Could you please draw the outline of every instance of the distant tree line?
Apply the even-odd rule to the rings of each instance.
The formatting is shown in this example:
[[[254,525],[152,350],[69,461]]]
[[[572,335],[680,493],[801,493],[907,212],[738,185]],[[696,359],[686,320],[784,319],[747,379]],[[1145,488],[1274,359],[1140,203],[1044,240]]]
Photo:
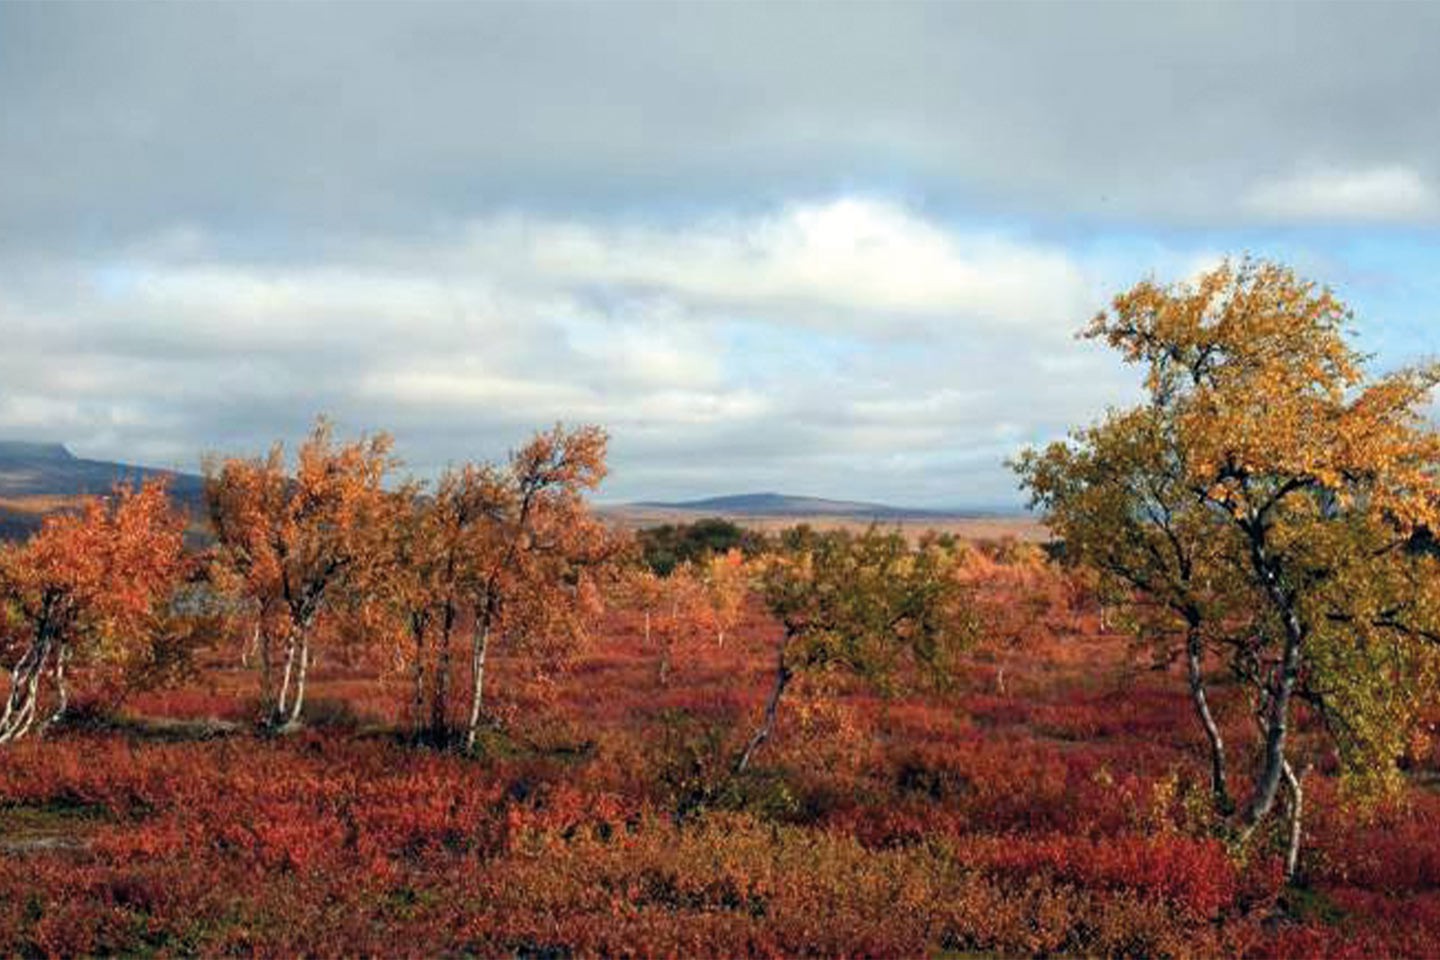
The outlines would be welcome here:
[[[755,557],[769,550],[770,542],[763,532],[744,528],[724,518],[713,517],[700,519],[690,523],[667,523],[641,529],[636,534],[644,565],[659,576],[669,576],[677,566],[703,562],[711,557],[737,550],[747,557]]]

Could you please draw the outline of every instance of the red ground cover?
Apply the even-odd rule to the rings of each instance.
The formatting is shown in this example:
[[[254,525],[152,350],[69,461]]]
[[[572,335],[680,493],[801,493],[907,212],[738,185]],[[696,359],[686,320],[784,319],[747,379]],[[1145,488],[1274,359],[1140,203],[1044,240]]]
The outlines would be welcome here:
[[[274,739],[151,722],[132,728],[78,730],[0,753],[0,953],[66,956],[89,953],[219,954],[739,955],[1427,955],[1440,951],[1440,799],[1426,785],[1434,768],[1417,764],[1408,804],[1365,819],[1347,810],[1323,773],[1311,777],[1304,889],[1282,892],[1278,857],[1265,843],[1241,858],[1207,834],[1201,747],[1178,676],[1132,659],[1124,639],[1098,635],[1095,614],[1058,589],[1029,636],[980,654],[952,693],[886,699],[823,676],[800,687],[750,777],[728,778],[726,764],[758,715],[776,627],[753,609],[730,643],[684,651],[664,688],[632,615],[612,614],[588,651],[559,677],[537,682],[512,662],[495,668],[504,729],[488,735],[482,756],[467,758],[405,744],[403,681],[379,681],[373,667],[320,663],[314,691],[317,723],[299,735]],[[140,696],[128,710],[152,718],[245,720],[254,674],[218,659],[192,687]],[[1249,748],[1244,712],[1222,685],[1217,698],[1238,757]],[[35,842],[13,825],[25,820],[56,842]]]

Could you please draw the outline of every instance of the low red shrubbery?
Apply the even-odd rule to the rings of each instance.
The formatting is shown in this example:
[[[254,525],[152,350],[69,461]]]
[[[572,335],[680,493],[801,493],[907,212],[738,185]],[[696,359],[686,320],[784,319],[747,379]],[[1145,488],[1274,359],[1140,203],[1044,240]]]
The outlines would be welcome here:
[[[1312,774],[1304,889],[1283,890],[1277,849],[1263,839],[1242,856],[1208,835],[1200,750],[1181,688],[1169,677],[1136,668],[1121,638],[1070,637],[1062,654],[1011,651],[1008,693],[981,681],[942,695],[885,700],[833,676],[806,680],[757,770],[736,779],[728,763],[760,707],[774,626],[752,610],[724,646],[699,646],[662,691],[636,627],[619,617],[584,656],[537,688],[502,658],[494,666],[511,700],[507,727],[488,732],[475,759],[409,745],[394,731],[403,714],[348,667],[320,665],[313,693],[359,718],[276,739],[251,734],[243,673],[214,663],[191,688],[140,696],[132,708],[152,720],[18,744],[0,762],[0,941],[6,952],[64,956],[90,953],[484,955],[921,955],[932,953],[1294,956],[1428,954],[1440,940],[1440,798],[1415,787],[1407,805],[1368,822],[1348,814],[1325,774]],[[238,723],[191,741],[185,718],[213,717]],[[29,842],[14,824],[24,820],[59,842]],[[1234,749],[1249,749],[1243,726],[1235,728]]]

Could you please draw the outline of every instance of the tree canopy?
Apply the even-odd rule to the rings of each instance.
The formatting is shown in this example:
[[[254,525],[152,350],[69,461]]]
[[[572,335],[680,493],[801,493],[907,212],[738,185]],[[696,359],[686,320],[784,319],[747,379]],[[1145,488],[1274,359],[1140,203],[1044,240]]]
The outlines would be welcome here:
[[[0,717],[0,743],[21,738],[33,729],[39,713],[42,679],[51,677],[57,701],[47,724],[61,718],[69,705],[66,669],[71,665],[108,666],[123,669],[148,657],[145,648],[162,630],[166,607],[187,568],[183,539],[185,518],[172,507],[162,479],[136,489],[119,485],[109,498],[91,498],[78,512],[51,516],[26,543],[0,545],[0,649],[12,656],[10,690]]]
[[[1248,260],[1225,264],[1189,284],[1166,287],[1147,281],[1120,296],[1084,332],[1109,344],[1145,372],[1146,402],[1017,461],[1022,481],[1072,555],[1097,567],[1183,628],[1192,657],[1192,688],[1204,718],[1204,691],[1194,668],[1201,650],[1219,650],[1253,694],[1264,743],[1250,796],[1238,815],[1247,832],[1269,813],[1282,782],[1290,784],[1297,809],[1299,788],[1288,750],[1293,700],[1300,698],[1321,713],[1351,788],[1370,796],[1395,786],[1395,763],[1424,703],[1432,697],[1440,626],[1440,574],[1433,554],[1411,548],[1440,526],[1440,437],[1424,417],[1424,405],[1440,377],[1440,368],[1428,365],[1376,376],[1346,338],[1351,313],[1330,293],[1278,264]],[[1214,739],[1217,799],[1225,799],[1219,747]]]
[[[803,672],[839,668],[887,690],[902,668],[911,668],[916,679],[944,681],[954,669],[956,656],[975,638],[968,596],[957,572],[957,552],[931,538],[912,548],[902,534],[872,528],[858,535],[842,531],[818,532],[803,526],[785,532],[775,553],[765,559],[761,575],[761,594],[768,609],[784,628],[777,649],[775,679],[763,720],[736,764],[743,772],[757,748],[771,735],[780,698],[794,678]]]

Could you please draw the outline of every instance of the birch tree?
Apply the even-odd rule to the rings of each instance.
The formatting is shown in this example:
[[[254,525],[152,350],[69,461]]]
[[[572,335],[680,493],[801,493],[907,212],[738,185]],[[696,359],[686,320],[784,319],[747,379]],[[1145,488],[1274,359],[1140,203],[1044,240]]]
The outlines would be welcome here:
[[[1069,560],[1091,566],[1101,573],[1100,592],[1129,611],[1131,624],[1151,643],[1162,662],[1170,659],[1175,636],[1185,659],[1189,695],[1208,747],[1211,791],[1216,809],[1227,816],[1235,809],[1229,789],[1226,745],[1210,703],[1206,678],[1207,658],[1217,649],[1234,651],[1256,633],[1254,597],[1247,597],[1247,584],[1227,560],[1238,552],[1234,536],[1190,489],[1181,455],[1167,443],[1167,431],[1152,411],[1144,409],[1111,416],[1101,424],[1077,433],[1071,442],[1023,454],[1015,464],[1053,534],[1062,540]]]
[[[761,592],[768,610],[781,622],[782,633],[776,648],[773,680],[761,721],[735,762],[736,773],[745,772],[757,750],[773,735],[782,697],[798,676],[820,669],[842,669],[884,689],[890,686],[903,667],[913,669],[918,679],[943,680],[953,672],[957,656],[973,642],[977,630],[956,570],[957,553],[931,539],[912,549],[902,534],[871,529],[857,536],[843,531],[819,533],[803,527],[786,532],[779,550],[764,561]]]
[[[701,562],[699,576],[707,606],[708,619],[713,628],[717,645],[723,646],[728,634],[740,622],[749,588],[749,577],[744,556],[737,547],[722,553],[713,553]]]
[[[615,554],[619,544],[586,505],[583,494],[596,488],[604,477],[607,436],[600,428],[591,426],[569,430],[560,425],[538,434],[511,455],[505,469],[490,473],[495,482],[490,512],[468,540],[471,557],[469,592],[473,624],[470,665],[471,688],[465,747],[473,751],[485,709],[486,668],[494,641],[537,659],[560,656],[584,639],[587,622],[598,609],[597,578]]]
[[[1290,754],[1294,703],[1308,701],[1321,716],[1340,757],[1347,785],[1364,795],[1395,789],[1395,757],[1433,692],[1440,621],[1440,576],[1433,553],[1409,548],[1440,526],[1440,440],[1423,411],[1440,373],[1433,365],[1374,377],[1345,336],[1352,315],[1335,297],[1278,264],[1247,261],[1221,266],[1188,285],[1165,287],[1146,281],[1121,296],[1087,328],[1086,336],[1104,340],[1145,371],[1146,401],[1140,408],[1020,462],[1021,473],[1052,521],[1081,541],[1090,558],[1146,576],[1130,578],[1138,590],[1173,607],[1222,592],[1244,603],[1239,620],[1195,606],[1215,637],[1230,637],[1230,667],[1251,692],[1261,740],[1249,795],[1234,815],[1237,834],[1246,838],[1270,815],[1283,788],[1291,810],[1287,862],[1293,875],[1301,833],[1302,784]],[[1164,562],[1143,556],[1175,536]],[[1181,555],[1196,564],[1187,577]]]
[[[395,464],[390,455],[391,439],[384,434],[336,446],[331,425],[322,417],[297,451],[295,470],[287,469],[283,447],[277,443],[264,458],[235,458],[207,463],[206,496],[216,541],[215,566],[217,583],[251,602],[257,623],[263,721],[271,729],[288,730],[301,724],[317,619],[329,608],[344,601],[346,586],[366,580],[373,565],[385,562],[385,539],[396,500],[387,496],[382,485]]]
[[[508,495],[496,470],[484,465],[467,465],[444,472],[432,493],[423,495],[412,488],[397,507],[390,539],[389,560],[378,569],[381,580],[376,592],[393,615],[408,647],[401,656],[411,671],[413,724],[416,735],[440,746],[453,737],[455,692],[457,682],[456,649],[467,621],[473,616],[471,595],[481,561],[476,553],[488,545],[484,535],[486,525],[500,522]]]
[[[47,678],[53,690],[53,703],[39,730],[63,719],[70,703],[69,673],[74,667],[114,665],[147,659],[137,648],[156,641],[166,624],[166,606],[179,586],[186,567],[183,540],[185,519],[171,506],[164,481],[149,481],[137,491],[127,486],[118,486],[110,498],[88,500],[79,513],[51,516],[27,543],[0,546],[0,649],[11,655],[9,685],[0,717],[0,744],[19,739],[36,730]]]

